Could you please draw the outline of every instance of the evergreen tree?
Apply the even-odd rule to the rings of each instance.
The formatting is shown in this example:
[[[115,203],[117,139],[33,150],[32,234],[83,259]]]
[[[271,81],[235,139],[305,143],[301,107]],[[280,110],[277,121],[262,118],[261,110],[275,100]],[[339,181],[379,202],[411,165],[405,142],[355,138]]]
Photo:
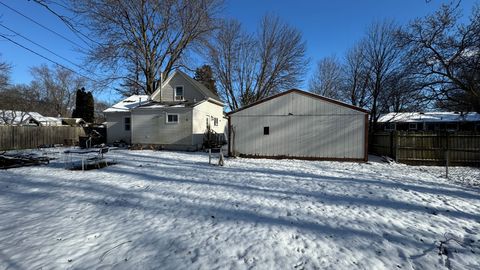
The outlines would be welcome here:
[[[87,122],[89,123],[93,123],[94,121],[94,100],[93,96],[91,92],[87,92],[85,97],[86,101],[85,106],[84,115],[83,119]]]
[[[216,81],[213,78],[213,72],[211,66],[207,65],[204,65],[196,69],[194,77],[195,80],[203,84],[206,88],[210,90],[216,94],[219,94],[217,93],[216,84],[215,86]]]
[[[81,118],[87,122],[89,123],[93,123],[94,121],[94,100],[93,96],[91,92],[86,92],[84,88],[82,88],[77,90],[76,97],[76,105],[74,111],[73,109],[72,117],[75,118]]]
[[[75,107],[72,113],[72,118],[82,118],[84,106],[84,95],[85,91],[83,87],[82,89],[77,89],[76,94],[76,98]]]

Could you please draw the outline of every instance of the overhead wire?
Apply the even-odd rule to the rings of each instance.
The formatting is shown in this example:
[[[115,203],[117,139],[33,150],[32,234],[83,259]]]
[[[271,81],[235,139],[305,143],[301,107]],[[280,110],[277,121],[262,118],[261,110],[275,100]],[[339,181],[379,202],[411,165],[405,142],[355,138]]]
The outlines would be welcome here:
[[[58,57],[83,70],[95,76],[97,75],[92,72],[93,71],[88,70],[83,67],[64,57],[58,54],[44,46],[19,33],[12,29],[0,23],[0,27],[2,27],[17,35],[30,42],[41,48]]]
[[[19,15],[30,21],[48,31],[58,36],[72,44],[84,50],[88,50],[88,49],[84,47],[73,41],[67,37],[61,34],[54,30],[53,30],[46,26],[37,22],[37,21],[26,15],[14,8],[2,2],[0,2],[0,6],[1,5],[5,7]]]
[[[0,37],[2,37],[7,40],[20,47],[44,59],[59,66],[68,70],[80,76],[89,80],[91,80],[98,83],[99,81],[96,80],[86,76],[62,64],[58,63],[58,62],[47,57],[21,44],[10,38],[4,34],[0,33]]]

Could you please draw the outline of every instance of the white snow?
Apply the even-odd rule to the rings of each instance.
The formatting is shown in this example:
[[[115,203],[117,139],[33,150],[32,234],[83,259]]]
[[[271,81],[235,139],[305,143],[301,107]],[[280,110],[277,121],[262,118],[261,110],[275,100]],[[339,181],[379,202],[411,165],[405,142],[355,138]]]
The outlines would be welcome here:
[[[62,122],[60,118],[54,117],[50,117],[44,116],[37,112],[11,111],[13,110],[0,110],[0,125],[28,125],[32,119],[38,123],[42,126],[61,126]]]
[[[471,174],[461,176],[464,181],[446,180],[441,167],[415,167],[371,161],[367,163],[325,162],[291,160],[227,159],[224,167],[209,166],[207,154],[193,153],[115,150],[108,153],[119,163],[104,169],[81,172],[65,170],[59,158],[47,166],[17,168],[0,172],[0,269],[480,269],[480,189],[470,186],[479,182],[480,169],[469,168]],[[451,175],[458,178],[465,168],[451,168]]]
[[[133,95],[115,104],[111,107],[103,111],[104,112],[127,112],[139,106],[144,103],[148,102],[149,96],[150,95]]]
[[[475,112],[465,113],[462,114],[457,112],[407,112],[403,113],[397,112],[392,112],[381,116],[378,121],[379,123],[386,122],[461,122],[465,121],[470,122],[480,121],[480,114]]]

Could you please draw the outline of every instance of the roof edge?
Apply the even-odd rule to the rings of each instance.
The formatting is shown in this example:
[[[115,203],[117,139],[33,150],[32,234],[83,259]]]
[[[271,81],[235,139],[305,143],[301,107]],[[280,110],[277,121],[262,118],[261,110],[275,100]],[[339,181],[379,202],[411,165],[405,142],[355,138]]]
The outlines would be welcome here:
[[[370,114],[370,112],[362,108],[352,105],[333,99],[329,98],[309,92],[303,90],[295,89],[291,89],[286,91],[270,96],[243,107],[227,113],[227,115],[231,115],[241,111],[257,105],[278,97],[292,93],[297,93],[312,97],[318,99],[326,101],[334,104],[352,109],[358,111],[368,114]]]

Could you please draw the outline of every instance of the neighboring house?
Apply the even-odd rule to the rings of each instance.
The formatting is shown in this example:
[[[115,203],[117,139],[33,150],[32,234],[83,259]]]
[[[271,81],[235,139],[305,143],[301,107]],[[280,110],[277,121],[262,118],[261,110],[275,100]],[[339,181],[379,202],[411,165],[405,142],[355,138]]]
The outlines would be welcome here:
[[[62,125],[73,126],[79,127],[80,126],[84,126],[88,123],[81,118],[60,118],[62,123]]]
[[[10,110],[0,110],[0,125],[33,126],[61,126],[62,124],[61,119],[54,117],[47,117],[35,112],[14,111]]]
[[[475,131],[480,132],[480,113],[440,112],[407,112],[405,113],[389,113],[381,116],[378,121],[378,126],[380,130],[391,131],[399,130],[400,131]]]
[[[207,127],[217,133],[224,134],[227,120],[223,116],[223,104],[218,96],[202,84],[196,81],[183,72],[177,70],[172,73],[151,96],[145,95],[133,95],[112,106],[104,111],[107,121],[107,142],[112,143],[118,141],[134,144],[160,146],[167,149],[196,150],[201,148]]]
[[[229,113],[229,153],[246,157],[291,158],[306,159],[367,161],[368,129],[368,111],[345,103],[300,90],[294,89],[275,95]]]

